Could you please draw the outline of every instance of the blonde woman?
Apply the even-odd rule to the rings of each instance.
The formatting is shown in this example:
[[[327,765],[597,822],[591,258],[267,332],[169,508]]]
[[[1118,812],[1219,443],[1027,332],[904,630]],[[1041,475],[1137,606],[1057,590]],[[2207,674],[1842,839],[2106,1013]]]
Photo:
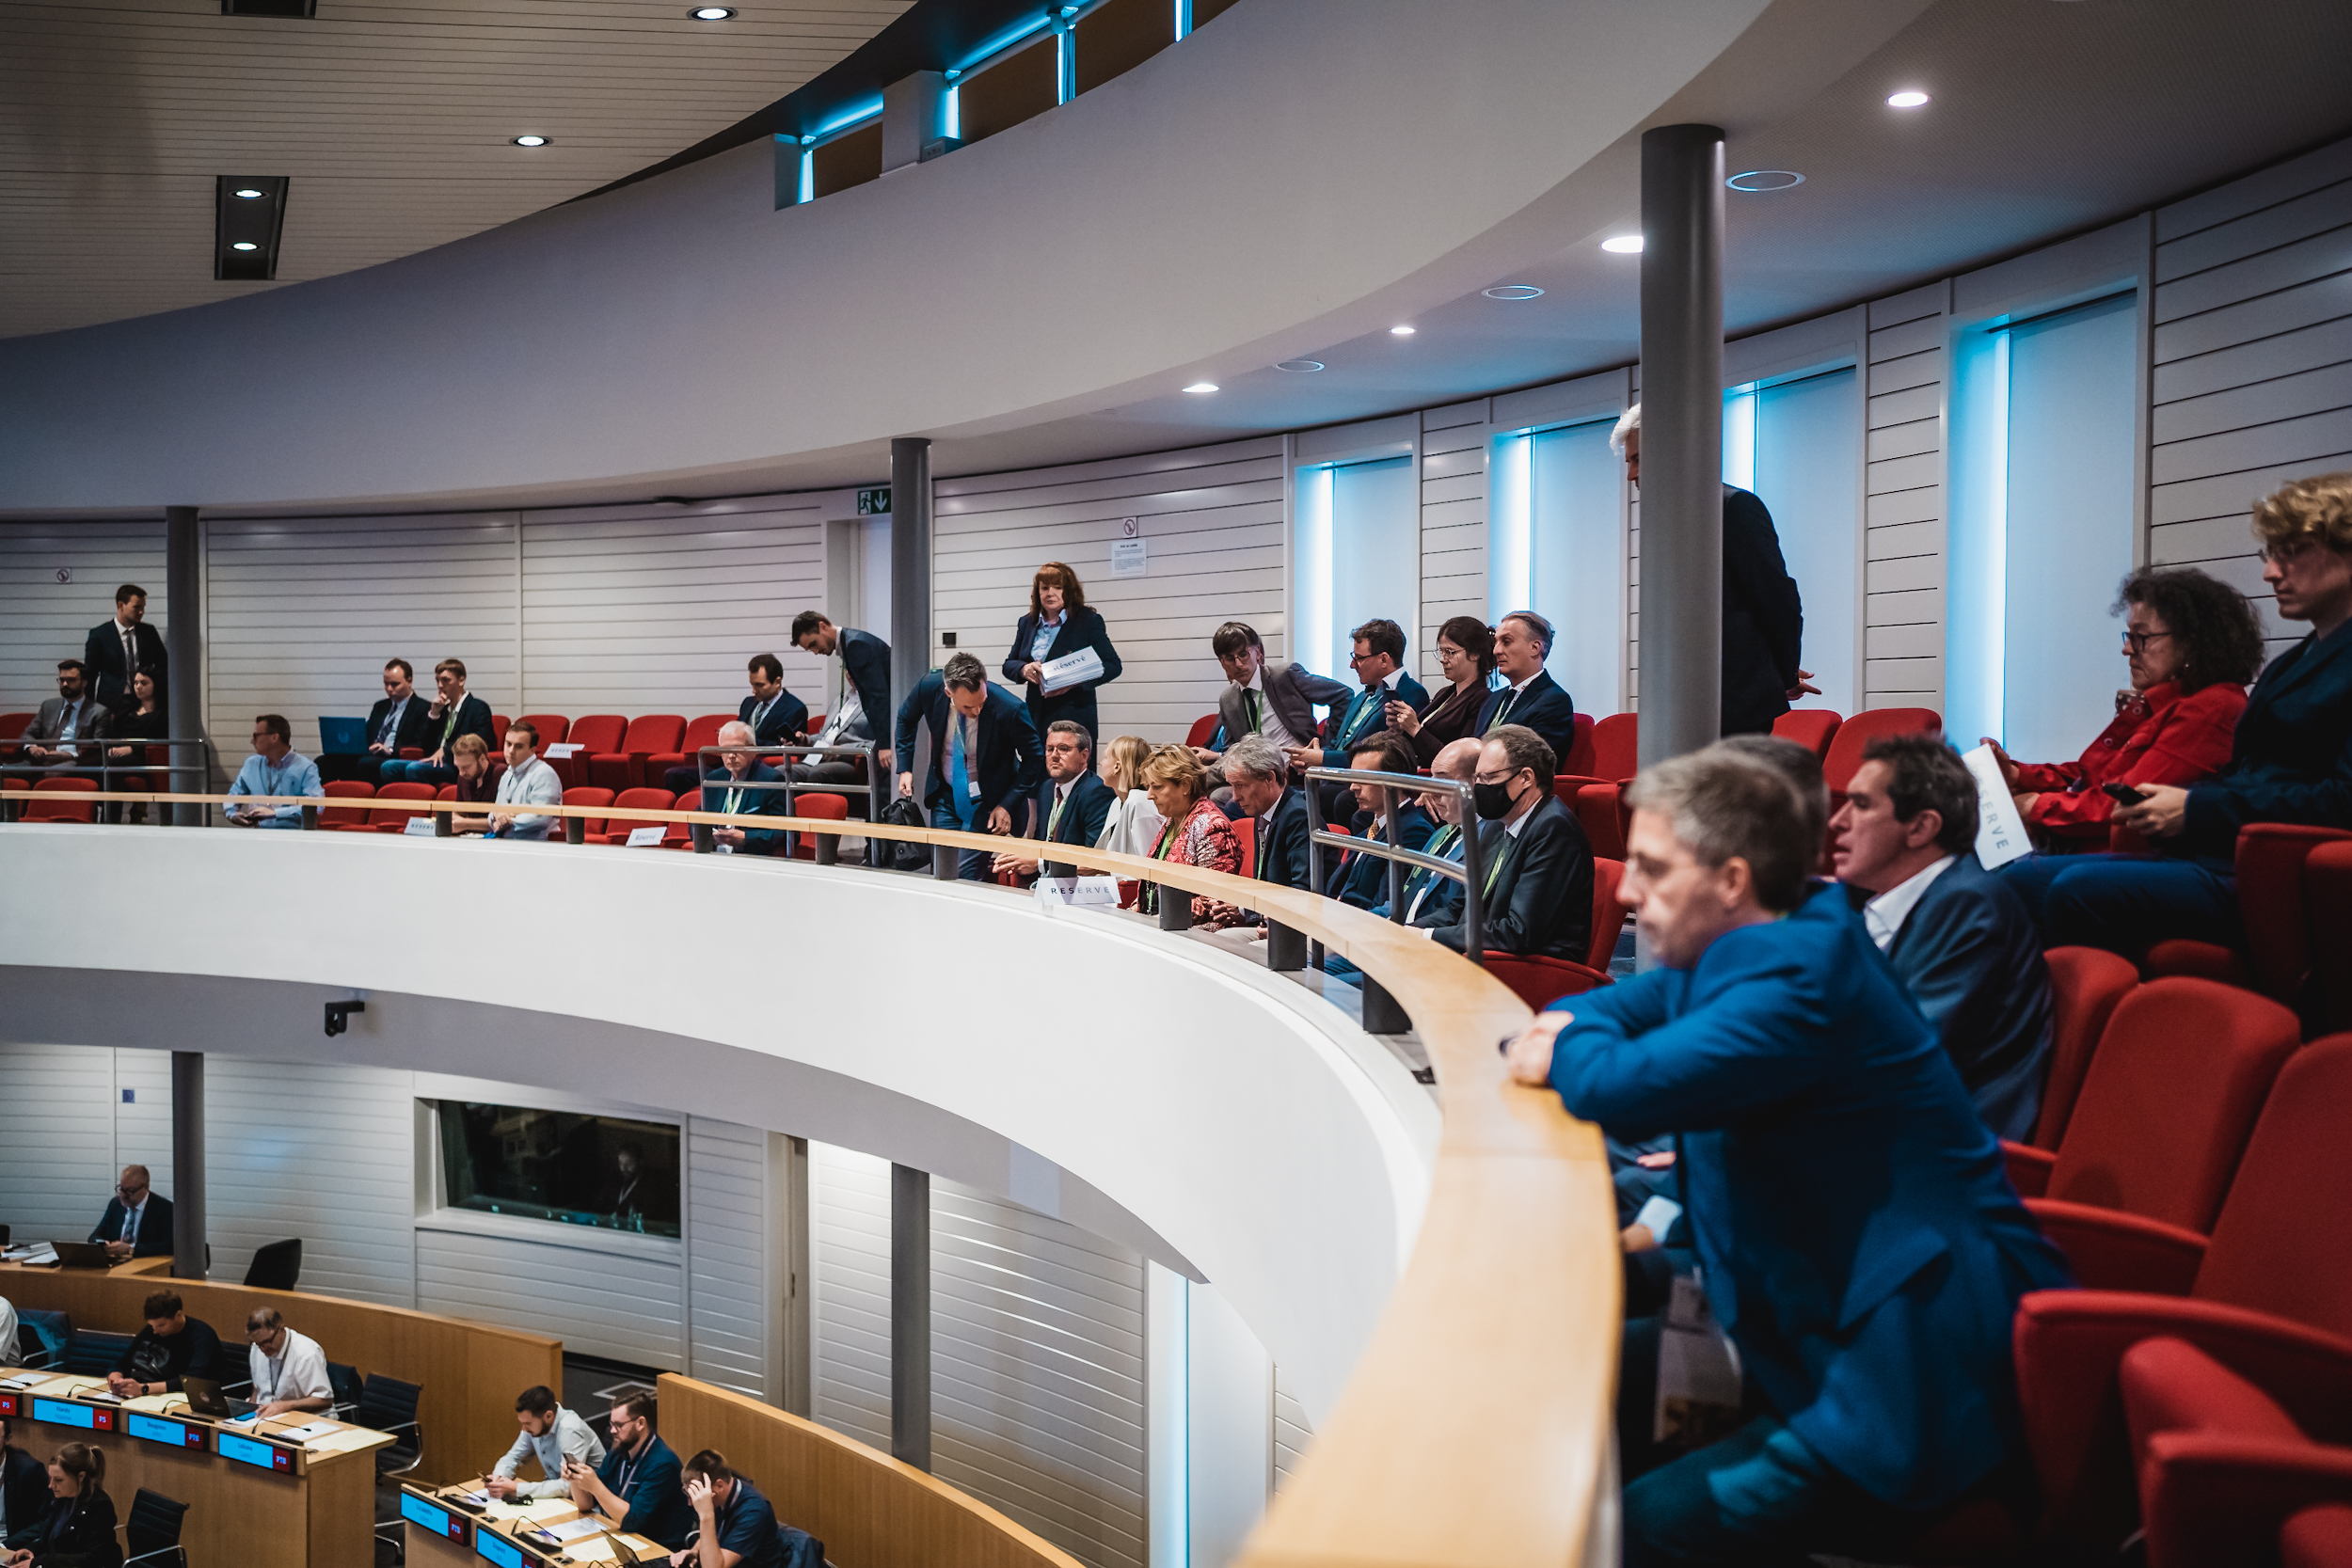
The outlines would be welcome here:
[[[1104,748],[1100,773],[1118,797],[1095,848],[1139,856],[1151,855],[1167,823],[1154,807],[1142,774],[1153,750],[1151,743],[1132,735],[1115,737]]]
[[[1140,770],[1144,788],[1165,824],[1149,852],[1151,858],[1235,874],[1241,866],[1240,848],[1225,815],[1207,798],[1209,780],[1203,768],[1184,746],[1164,746],[1155,750]],[[1200,895],[1192,899],[1194,921],[1208,924],[1217,901]],[[1146,884],[1139,907],[1144,913],[1157,913],[1157,884]]]

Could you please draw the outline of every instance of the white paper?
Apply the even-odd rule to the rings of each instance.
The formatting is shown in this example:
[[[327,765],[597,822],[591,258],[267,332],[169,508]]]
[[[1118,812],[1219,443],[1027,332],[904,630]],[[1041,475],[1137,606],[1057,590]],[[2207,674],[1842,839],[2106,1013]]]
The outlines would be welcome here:
[[[318,1438],[332,1434],[343,1429],[340,1424],[332,1421],[315,1420],[298,1427],[278,1432],[273,1435],[278,1440],[305,1444]]]
[[[1147,542],[1141,538],[1123,538],[1112,542],[1111,556],[1113,577],[1120,577],[1147,575]]]
[[[602,1533],[609,1528],[597,1517],[584,1515],[576,1519],[558,1524],[539,1527],[542,1532],[559,1542],[569,1542]]]
[[[580,744],[567,742],[548,743],[542,747],[539,753],[543,759],[567,759],[579,753],[582,749]]]
[[[1979,745],[1962,756],[1977,784],[1979,824],[1975,847],[1979,861],[1989,871],[2031,852],[2032,846],[1990,745]]]
[[[433,836],[436,832],[435,821],[431,813],[409,817],[403,828],[403,834],[412,836]]]
[[[668,831],[662,824],[649,824],[630,829],[626,847],[632,847],[653,846],[660,846]]]
[[[1092,647],[1086,647],[1041,665],[1041,689],[1051,695],[1084,682],[1101,680],[1104,672],[1100,657]]]
[[[1032,890],[1034,898],[1039,904],[1117,907],[1120,901],[1118,879],[1112,876],[1089,874],[1073,877],[1041,877]]]

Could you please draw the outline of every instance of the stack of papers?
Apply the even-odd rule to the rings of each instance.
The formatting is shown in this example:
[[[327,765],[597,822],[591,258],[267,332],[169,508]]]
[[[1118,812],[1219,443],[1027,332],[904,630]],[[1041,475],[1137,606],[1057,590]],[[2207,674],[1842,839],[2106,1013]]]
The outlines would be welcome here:
[[[306,1444],[318,1438],[332,1434],[342,1430],[341,1423],[327,1420],[314,1420],[300,1426],[272,1433],[278,1440]]]
[[[1041,688],[1043,694],[1051,695],[1086,682],[1101,680],[1105,669],[1094,648],[1088,647],[1044,663],[1041,667]]]

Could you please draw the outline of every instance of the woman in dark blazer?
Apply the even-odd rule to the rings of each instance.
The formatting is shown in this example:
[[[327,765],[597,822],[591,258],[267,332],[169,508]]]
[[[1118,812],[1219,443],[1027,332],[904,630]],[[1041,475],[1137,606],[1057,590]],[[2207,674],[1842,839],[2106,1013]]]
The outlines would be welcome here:
[[[1041,736],[1054,720],[1070,720],[1083,724],[1090,736],[1100,737],[1094,688],[1119,678],[1123,667],[1108,637],[1103,616],[1085,605],[1082,587],[1070,566],[1051,561],[1041,567],[1033,578],[1030,612],[1020,619],[1011,648],[1002,667],[1007,678],[1025,685],[1027,710]],[[1041,689],[1041,666],[1090,646],[1104,667],[1101,678],[1049,691]]]
[[[1492,629],[1475,616],[1451,617],[1441,627],[1435,641],[1441,670],[1451,684],[1432,694],[1427,705],[1417,712],[1402,702],[1391,702],[1387,708],[1388,723],[1409,738],[1422,767],[1429,767],[1445,745],[1472,734],[1482,707],[1489,692],[1487,679],[1496,667]]]
[[[114,1503],[103,1487],[106,1458],[103,1449],[73,1442],[62,1448],[47,1465],[53,1500],[50,1513],[29,1531],[11,1530],[10,1540],[20,1547],[4,1559],[4,1568],[120,1568],[124,1558],[117,1540],[118,1518]]]

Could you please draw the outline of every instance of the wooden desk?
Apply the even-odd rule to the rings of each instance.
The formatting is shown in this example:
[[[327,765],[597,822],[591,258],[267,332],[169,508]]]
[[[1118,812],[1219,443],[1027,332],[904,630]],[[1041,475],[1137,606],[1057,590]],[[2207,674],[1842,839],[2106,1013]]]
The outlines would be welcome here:
[[[0,1260],[0,1277],[22,1274],[43,1275],[69,1273],[86,1276],[110,1278],[132,1276],[143,1277],[160,1275],[167,1279],[173,1259],[169,1255],[162,1255],[132,1259],[102,1269],[79,1269],[68,1271],[56,1264],[32,1265],[11,1260]],[[0,1291],[0,1294],[14,1294],[8,1291]]]
[[[646,1538],[604,1528],[554,1545],[530,1541],[521,1533],[535,1526],[561,1526],[586,1518],[566,1499],[544,1499],[523,1505],[491,1504],[475,1513],[447,1504],[444,1495],[477,1487],[478,1480],[440,1489],[403,1485],[405,1560],[411,1564],[446,1564],[450,1568],[478,1567],[502,1560],[482,1550],[481,1535],[487,1533],[501,1538],[527,1568],[546,1568],[552,1564],[602,1564],[667,1563],[668,1549]],[[437,1509],[454,1524],[449,1531],[421,1522],[409,1509],[411,1502],[423,1503],[427,1513]]]
[[[81,1397],[90,1390],[104,1391],[103,1380],[0,1369],[0,1379],[22,1375],[44,1380],[26,1390],[0,1390],[0,1410],[11,1414],[24,1447],[44,1457],[72,1441],[86,1442],[106,1452],[107,1490],[123,1518],[142,1487],[188,1505],[181,1537],[191,1568],[340,1568],[372,1561],[376,1450],[393,1441],[386,1434],[337,1422],[333,1433],[303,1444],[257,1442],[322,1418],[296,1417],[264,1420],[238,1430],[189,1414],[182,1395],[154,1396],[111,1404]],[[155,1418],[179,1443],[134,1433],[133,1418]],[[266,1468],[233,1456],[241,1450],[283,1463]]]
[[[128,1334],[138,1330],[145,1296],[167,1288],[180,1292],[189,1314],[207,1323],[220,1335],[234,1368],[227,1381],[243,1381],[243,1325],[255,1306],[275,1306],[290,1325],[318,1341],[329,1360],[421,1386],[419,1418],[424,1452],[413,1479],[438,1481],[477,1474],[485,1459],[503,1454],[515,1439],[514,1398],[526,1387],[562,1386],[562,1341],[485,1324],[326,1296],[159,1277],[130,1272],[142,1264],[169,1259],[146,1259],[106,1270],[22,1269],[0,1275],[0,1291],[21,1307],[68,1312],[76,1327]]]

